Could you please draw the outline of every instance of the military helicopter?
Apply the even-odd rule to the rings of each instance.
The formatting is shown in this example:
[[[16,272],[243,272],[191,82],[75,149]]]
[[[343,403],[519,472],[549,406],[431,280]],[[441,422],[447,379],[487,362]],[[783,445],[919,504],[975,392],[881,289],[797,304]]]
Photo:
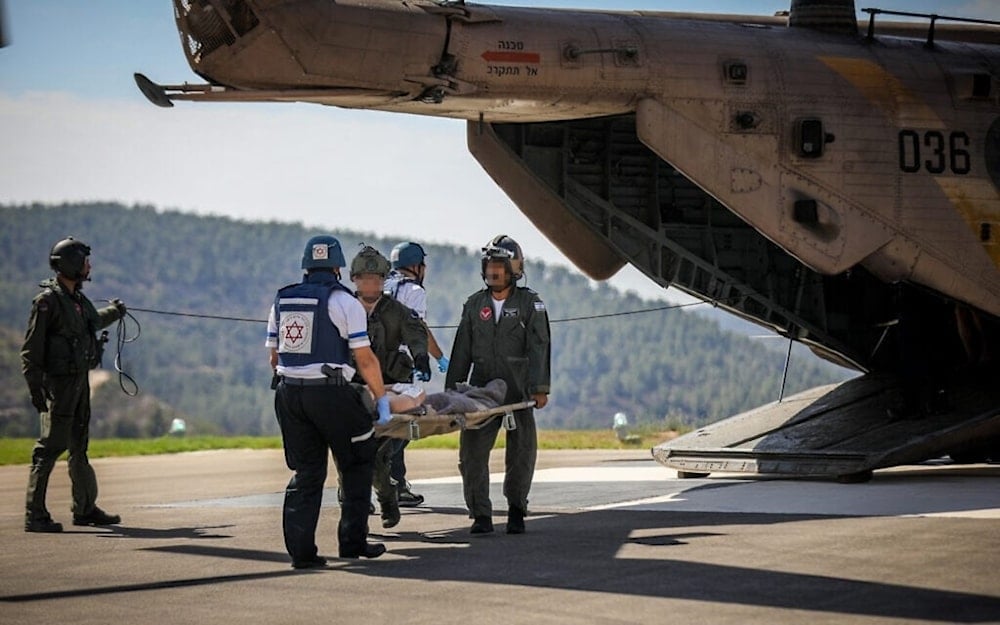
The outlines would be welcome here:
[[[469,150],[510,198],[567,257],[593,279],[607,279],[629,262],[659,285],[676,287],[808,346],[820,356],[864,373],[840,385],[814,389],[706,427],[653,449],[654,457],[688,477],[726,470],[867,480],[874,469],[951,454],[957,460],[1000,458],[1000,316],[1000,22],[865,9],[869,19],[858,21],[853,0],[792,0],[789,12],[771,16],[523,8],[418,0],[172,0],[188,63],[206,84],[160,85],[137,73],[137,86],[157,106],[179,101],[301,102],[466,119]]]

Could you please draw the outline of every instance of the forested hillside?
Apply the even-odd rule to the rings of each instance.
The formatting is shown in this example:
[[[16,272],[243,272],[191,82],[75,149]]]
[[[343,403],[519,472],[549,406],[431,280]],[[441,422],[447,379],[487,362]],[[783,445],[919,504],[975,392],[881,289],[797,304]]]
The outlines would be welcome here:
[[[0,347],[0,434],[10,436],[35,435],[37,426],[20,371],[18,352],[32,297],[38,292],[37,283],[50,275],[46,253],[54,242],[70,234],[92,246],[93,281],[84,288],[93,301],[122,297],[142,327],[139,339],[122,347],[121,363],[142,389],[136,398],[121,393],[117,375],[103,376],[95,394],[94,436],[159,436],[172,416],[184,416],[197,430],[237,434],[276,434],[264,341],[266,312],[277,287],[299,280],[302,246],[318,229],[282,223],[246,222],[113,204],[94,204],[49,206],[0,206]],[[720,331],[718,324],[686,310],[676,309],[592,319],[582,317],[663,307],[603,285],[595,287],[575,270],[534,262],[527,249],[527,284],[540,293],[549,310],[553,337],[553,391],[548,408],[538,414],[541,428],[609,428],[614,412],[625,411],[633,421],[697,425],[716,420],[778,398],[784,354],[739,335]],[[429,323],[447,352],[464,299],[480,287],[478,250],[430,245],[428,251]],[[786,393],[845,378],[843,371],[814,360],[791,367]],[[349,261],[362,241],[387,253],[396,242],[365,233],[336,231]],[[116,326],[112,326],[104,368],[114,374]],[[441,376],[435,375],[428,390],[440,390]],[[131,322],[125,325],[125,334],[132,337],[138,328]]]

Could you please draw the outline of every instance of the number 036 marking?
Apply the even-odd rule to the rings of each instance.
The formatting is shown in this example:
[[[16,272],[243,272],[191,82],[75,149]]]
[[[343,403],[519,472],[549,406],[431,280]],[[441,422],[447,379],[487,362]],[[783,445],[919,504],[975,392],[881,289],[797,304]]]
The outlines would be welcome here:
[[[915,173],[923,169],[932,174],[939,174],[949,170],[953,173],[961,175],[968,174],[971,168],[971,159],[968,149],[970,142],[968,134],[963,131],[956,131],[945,134],[939,131],[919,131],[907,129],[899,132],[898,138],[899,160],[900,169],[904,172]]]

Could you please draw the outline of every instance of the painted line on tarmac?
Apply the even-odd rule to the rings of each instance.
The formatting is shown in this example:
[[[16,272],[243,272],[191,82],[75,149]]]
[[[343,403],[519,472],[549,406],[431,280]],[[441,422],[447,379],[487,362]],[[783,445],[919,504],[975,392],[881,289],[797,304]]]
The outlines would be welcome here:
[[[700,479],[678,479],[675,471],[657,465],[636,467],[569,467],[537,470],[533,482],[532,503],[544,505],[546,497],[536,497],[546,491],[548,483],[590,494],[576,498],[577,509],[592,510],[620,509],[636,511],[667,512],[671,511],[839,516],[932,516],[962,518],[1000,518],[1000,478],[993,476],[920,476],[891,474],[864,484],[844,484],[824,481],[746,477],[716,477]],[[413,481],[414,486],[460,485],[459,476]],[[503,484],[503,473],[492,473],[491,484]],[[621,495],[635,495],[647,491],[649,496],[620,500]],[[564,499],[557,504],[565,505],[572,502]]]
[[[873,481],[862,484],[840,484],[835,482],[795,479],[757,478],[729,474],[700,479],[678,479],[674,471],[656,464],[643,462],[630,466],[595,466],[540,469],[535,472],[529,505],[536,510],[613,510],[655,512],[680,512],[838,516],[901,516],[1000,519],[1000,475],[971,476],[928,473],[919,475],[902,472],[877,473]],[[465,508],[460,476],[411,480],[413,490],[426,497],[425,509]],[[281,507],[283,492],[162,504],[153,507]],[[491,478],[491,499],[502,509],[504,501],[502,491],[503,473],[492,473]],[[336,487],[324,490],[324,506],[337,506]]]

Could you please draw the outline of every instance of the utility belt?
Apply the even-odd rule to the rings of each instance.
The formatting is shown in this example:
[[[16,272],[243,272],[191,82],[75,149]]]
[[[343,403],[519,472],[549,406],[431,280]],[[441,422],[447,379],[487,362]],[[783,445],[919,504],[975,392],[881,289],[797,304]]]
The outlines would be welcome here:
[[[335,368],[324,365],[322,370],[326,377],[320,378],[298,378],[283,376],[278,376],[279,382],[289,386],[342,386],[350,383],[345,378],[340,368]]]
[[[341,386],[349,383],[341,376],[338,378],[314,378],[309,379],[299,378],[294,378],[279,376],[280,383],[290,386]]]

